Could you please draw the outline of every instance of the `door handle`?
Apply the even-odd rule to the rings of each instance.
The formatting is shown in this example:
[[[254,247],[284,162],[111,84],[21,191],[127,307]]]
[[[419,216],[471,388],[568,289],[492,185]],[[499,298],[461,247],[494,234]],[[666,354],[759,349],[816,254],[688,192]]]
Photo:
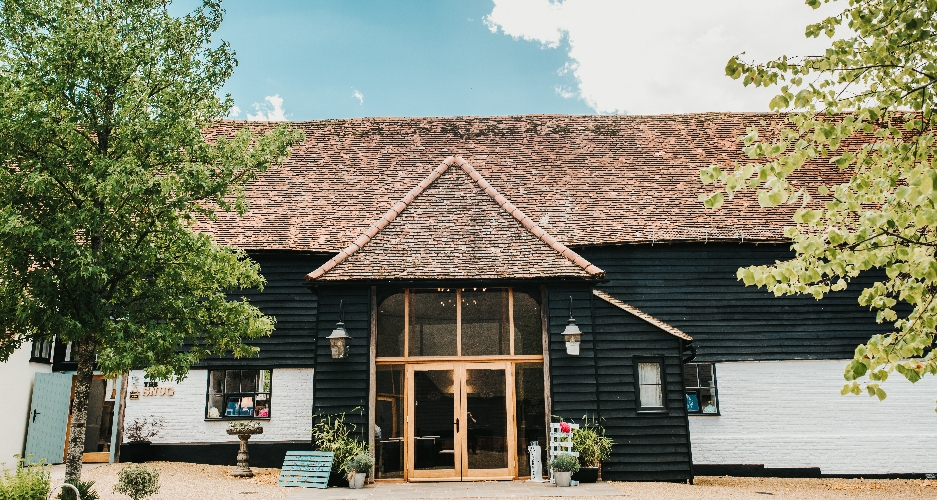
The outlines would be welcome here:
[[[34,409],[32,413],[33,413],[32,418],[32,422],[34,423],[37,415],[41,414],[42,413]]]
[[[456,433],[458,433],[460,428],[460,423],[458,417],[455,422],[456,429]]]

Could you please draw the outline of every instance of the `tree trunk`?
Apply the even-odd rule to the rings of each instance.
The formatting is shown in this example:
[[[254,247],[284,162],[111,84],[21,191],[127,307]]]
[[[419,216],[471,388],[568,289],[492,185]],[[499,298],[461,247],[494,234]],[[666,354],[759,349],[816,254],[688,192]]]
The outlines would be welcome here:
[[[92,383],[96,346],[91,338],[78,343],[77,362],[77,372],[73,383],[74,397],[72,402],[69,440],[67,449],[65,481],[77,481],[81,478],[82,460],[85,444],[85,430],[91,383]]]

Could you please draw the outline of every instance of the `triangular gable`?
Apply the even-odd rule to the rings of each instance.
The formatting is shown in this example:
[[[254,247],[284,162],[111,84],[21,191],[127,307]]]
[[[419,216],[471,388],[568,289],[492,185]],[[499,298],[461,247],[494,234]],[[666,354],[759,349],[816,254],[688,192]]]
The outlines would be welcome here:
[[[694,340],[689,335],[676,328],[645,313],[634,307],[629,305],[605,292],[601,291],[597,289],[593,289],[593,294],[609,303],[662,330],[676,337],[689,341]]]
[[[307,280],[324,281],[405,279],[458,279],[603,278],[604,272],[555,239],[500,194],[470,165],[460,157],[449,157],[363,233],[337,255],[307,276]]]

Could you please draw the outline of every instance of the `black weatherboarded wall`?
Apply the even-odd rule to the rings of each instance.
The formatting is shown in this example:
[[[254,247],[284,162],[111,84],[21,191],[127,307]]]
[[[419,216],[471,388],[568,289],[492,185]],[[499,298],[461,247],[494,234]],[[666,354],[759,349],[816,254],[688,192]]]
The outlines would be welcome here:
[[[335,415],[346,412],[346,421],[354,424],[360,437],[367,439],[367,419],[369,386],[370,306],[370,288],[365,286],[323,286],[318,288],[319,314],[317,328],[316,368],[314,372],[314,414],[318,416]],[[340,319],[340,304],[344,312],[344,325],[350,338],[348,356],[343,359],[332,359],[329,336]]]
[[[597,418],[615,442],[610,459],[603,462],[603,478],[607,480],[683,482],[691,478],[691,455],[687,416],[685,409],[679,339],[594,296],[589,286],[548,286],[551,394],[553,415],[581,423],[582,417]],[[634,361],[644,358],[663,361],[667,406],[666,413],[645,414],[637,412]],[[579,356],[568,355],[562,333],[569,317],[570,296],[573,300],[573,316],[582,333]]]
[[[873,313],[857,304],[857,298],[862,287],[874,279],[866,276],[854,280],[847,291],[834,293],[819,301],[807,296],[777,297],[763,288],[747,287],[735,277],[739,267],[772,263],[790,258],[792,254],[787,245],[720,244],[688,244],[621,246],[578,249],[580,254],[605,271],[610,281],[597,287],[625,302],[684,331],[693,337],[699,353],[696,360],[708,362],[760,360],[819,359],[851,359],[856,346],[867,341],[872,335],[889,331],[889,326],[876,324]]]
[[[234,359],[230,356],[208,358],[197,367],[241,368],[314,367],[315,343],[315,330],[318,302],[316,294],[304,285],[305,276],[327,260],[329,256],[276,252],[251,254],[251,258],[258,262],[266,282],[263,292],[248,290],[232,295],[232,298],[245,297],[265,314],[276,317],[275,329],[271,336],[252,340],[246,343],[260,347],[258,357]]]

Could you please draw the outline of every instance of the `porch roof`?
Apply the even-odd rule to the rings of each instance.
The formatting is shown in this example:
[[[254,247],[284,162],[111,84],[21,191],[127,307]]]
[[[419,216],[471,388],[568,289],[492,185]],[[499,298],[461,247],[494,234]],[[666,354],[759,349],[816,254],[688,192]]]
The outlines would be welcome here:
[[[607,293],[597,289],[593,289],[593,294],[609,303],[662,330],[674,336],[687,341],[693,341],[692,337],[680,330],[614,297]]]
[[[450,156],[341,252],[306,276],[308,281],[463,279],[513,279],[558,278],[601,279],[604,272],[555,239],[497,191],[465,159]]]

